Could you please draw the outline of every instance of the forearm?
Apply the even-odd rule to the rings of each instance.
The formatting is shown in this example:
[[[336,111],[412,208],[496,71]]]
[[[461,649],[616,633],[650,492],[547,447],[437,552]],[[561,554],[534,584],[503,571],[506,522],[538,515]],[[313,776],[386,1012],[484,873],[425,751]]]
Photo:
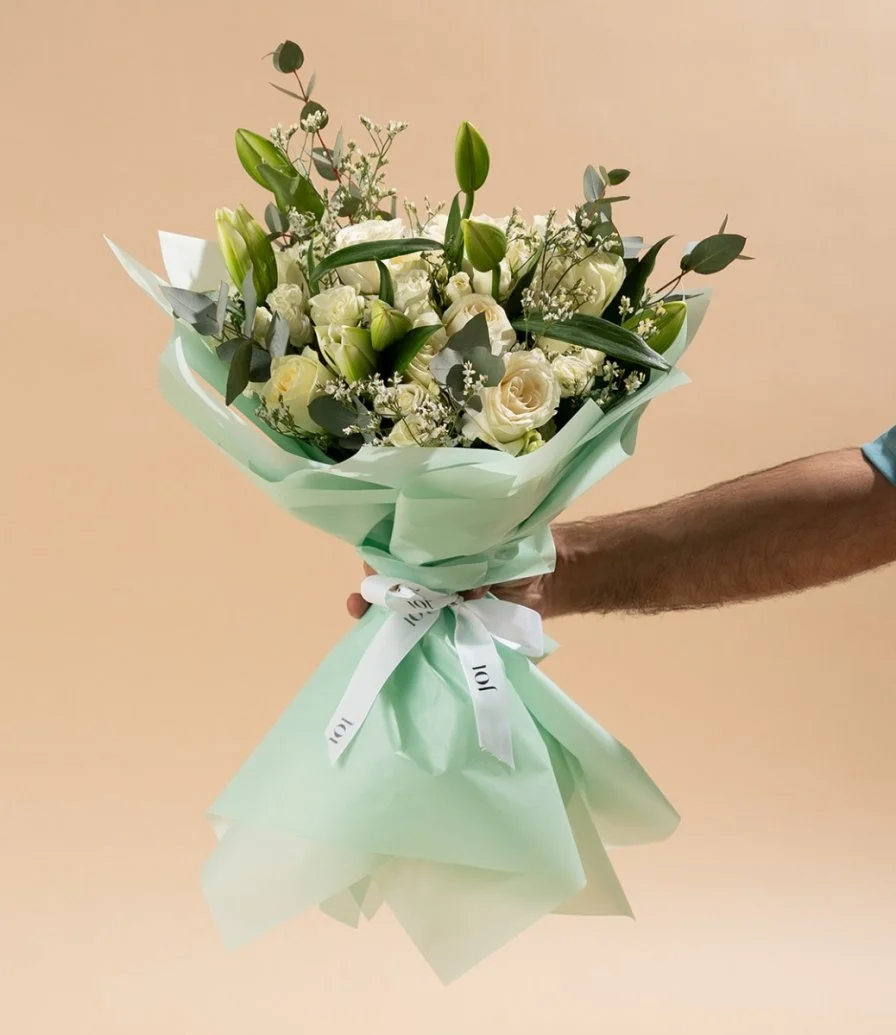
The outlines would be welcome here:
[[[585,612],[648,612],[709,607],[789,593],[845,579],[896,560],[896,489],[866,461],[859,449],[847,449],[791,462],[646,509],[555,526],[558,555],[556,575],[549,580],[546,610],[551,615]]]

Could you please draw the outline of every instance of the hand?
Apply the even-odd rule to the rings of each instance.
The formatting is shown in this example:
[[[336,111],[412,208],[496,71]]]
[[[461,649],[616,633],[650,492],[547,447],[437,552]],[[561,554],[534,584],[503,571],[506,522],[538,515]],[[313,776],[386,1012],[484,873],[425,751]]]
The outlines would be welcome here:
[[[545,618],[548,614],[549,588],[551,576],[544,575],[531,578],[511,581],[491,587],[482,587],[464,594],[465,599],[478,599],[490,592],[500,599],[525,606],[537,611]],[[358,620],[366,613],[370,606],[360,593],[353,593],[348,597],[347,608],[350,615]],[[376,574],[366,563],[364,568],[366,576]]]

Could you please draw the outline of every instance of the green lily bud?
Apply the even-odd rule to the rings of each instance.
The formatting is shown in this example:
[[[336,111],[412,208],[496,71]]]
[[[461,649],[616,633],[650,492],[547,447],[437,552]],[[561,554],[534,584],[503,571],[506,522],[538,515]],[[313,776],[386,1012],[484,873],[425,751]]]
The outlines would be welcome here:
[[[499,266],[506,253],[507,241],[505,234],[498,227],[466,219],[462,223],[465,253],[470,262],[477,271],[489,272]]]
[[[235,136],[236,149],[239,160],[250,177],[268,190],[270,186],[258,171],[260,165],[265,164],[285,175],[295,177],[298,171],[283,150],[261,135],[245,129],[237,129]]]
[[[348,381],[353,382],[370,377],[376,369],[376,355],[372,347],[370,330],[358,327],[325,325],[316,328],[319,347],[328,365]]]
[[[219,247],[227,270],[234,285],[240,287],[244,282],[251,263],[249,256],[248,247],[242,235],[234,224],[234,213],[226,208],[216,209],[215,220]]]
[[[233,216],[235,225],[246,243],[253,268],[253,278],[258,298],[263,301],[278,285],[278,271],[275,253],[263,227],[252,216],[244,205],[239,205]]]
[[[687,308],[686,303],[679,301],[663,303],[664,313],[659,317],[652,311],[646,311],[637,313],[625,321],[623,325],[626,329],[640,333],[639,328],[645,320],[650,320],[653,326],[649,333],[642,335],[649,346],[656,352],[662,354],[675,342],[685,321]]]
[[[397,310],[379,299],[375,299],[371,305],[371,321],[370,330],[372,346],[376,352],[381,352],[406,334],[412,328],[410,319]]]
[[[457,181],[461,190],[470,195],[484,185],[489,169],[489,153],[483,138],[469,122],[465,121],[460,125],[455,142],[455,165]]]

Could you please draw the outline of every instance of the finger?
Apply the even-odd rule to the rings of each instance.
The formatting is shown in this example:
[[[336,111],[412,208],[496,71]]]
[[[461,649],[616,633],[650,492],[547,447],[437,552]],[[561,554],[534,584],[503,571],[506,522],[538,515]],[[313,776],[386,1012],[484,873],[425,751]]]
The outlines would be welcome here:
[[[347,602],[347,609],[351,617],[357,620],[361,618],[369,610],[369,605],[360,594],[354,593],[349,596]]]

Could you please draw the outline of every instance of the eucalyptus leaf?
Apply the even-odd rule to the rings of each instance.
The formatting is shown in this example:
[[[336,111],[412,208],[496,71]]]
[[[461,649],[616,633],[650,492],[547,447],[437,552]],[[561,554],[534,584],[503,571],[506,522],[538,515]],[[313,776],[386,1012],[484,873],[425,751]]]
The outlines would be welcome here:
[[[258,301],[254,283],[254,274],[253,267],[250,265],[240,289],[245,307],[245,314],[244,333],[247,337],[251,336]]]
[[[728,221],[728,215],[726,214],[721,224],[720,228],[718,232],[719,234],[723,234],[726,229]]]
[[[754,261],[755,257],[741,254],[735,258],[739,261]]]
[[[308,82],[305,93],[306,93],[306,98],[311,98],[312,95],[316,86],[316,71],[311,74]]]
[[[724,233],[719,233],[706,238],[697,243],[693,249],[681,259],[681,271],[706,275],[718,272],[725,268],[741,254],[746,243],[746,238],[741,235]]]
[[[268,84],[272,86],[278,91],[294,99],[304,103],[306,99],[299,94],[283,87],[275,83],[271,82]]]
[[[237,342],[229,367],[225,397],[226,405],[230,406],[240,395],[249,383],[250,377],[250,368],[253,349],[253,343],[244,337]]]
[[[465,353],[480,346],[490,349],[490,341],[487,318],[484,312],[479,312],[471,319],[457,332],[448,339],[447,347],[458,353]]]
[[[672,234],[657,242],[648,249],[641,258],[633,262],[619,291],[603,314],[605,320],[618,323],[620,319],[620,302],[622,297],[628,298],[632,307],[636,310],[640,307],[647,281],[654,269],[659,251],[671,239]]]
[[[333,164],[338,166],[343,156],[344,148],[344,135],[343,130],[341,127],[338,132],[334,146],[332,150],[332,156]]]
[[[607,177],[609,184],[615,186],[620,184],[630,177],[630,171],[625,169],[617,168],[609,171]]]
[[[286,354],[290,332],[289,325],[285,318],[276,312],[273,317],[266,334],[266,346],[271,358],[279,358]]]
[[[338,214],[341,217],[350,217],[356,214],[361,205],[361,200],[355,197],[347,196],[344,200]]]
[[[223,362],[229,364],[232,360],[238,347],[240,347],[241,343],[248,340],[241,335],[238,335],[230,339],[223,341],[215,350],[218,358]]]
[[[219,287],[219,292],[216,307],[215,322],[216,328],[214,333],[218,336],[222,334],[226,319],[226,315],[229,298],[229,286],[227,282],[222,280]]]
[[[322,116],[322,120],[318,126],[318,130],[324,129],[327,125],[329,121],[329,115],[324,106],[315,101],[308,101],[304,106],[300,114],[300,123],[307,119],[309,116],[316,115]]]
[[[605,183],[598,172],[593,165],[588,165],[585,171],[583,180],[584,196],[588,202],[594,202],[599,200],[603,194],[605,189]]]
[[[292,73],[301,68],[304,62],[304,55],[298,44],[290,40],[286,40],[277,47],[273,55],[273,65],[281,73]]]
[[[334,181],[338,180],[338,175],[331,159],[327,151],[321,148],[315,148],[312,153],[312,159],[317,172],[325,179],[329,181]]]
[[[614,203],[624,202],[625,201],[630,200],[630,196],[614,196],[610,197],[605,197],[601,199],[604,205],[608,206]]]
[[[465,362],[470,362],[476,374],[485,377],[489,386],[495,386],[501,381],[505,372],[505,364],[502,357],[493,355],[489,347],[478,346],[462,354]]]
[[[344,437],[345,428],[358,424],[358,414],[354,408],[350,408],[329,395],[321,395],[310,402],[308,410],[311,419],[327,432],[338,437]]]
[[[429,365],[429,370],[432,376],[443,385],[447,384],[450,371],[456,367],[462,369],[464,358],[461,354],[446,346],[433,357]]]
[[[445,386],[454,400],[458,403],[463,403],[465,394],[465,383],[464,368],[462,364],[455,364],[448,372],[445,378]]]
[[[394,306],[394,281],[388,268],[380,259],[376,262],[380,276],[380,285],[378,297],[389,306]]]
[[[279,236],[284,233],[289,229],[289,223],[284,213],[274,203],[270,203],[266,206],[264,216],[266,225],[273,235]]]
[[[477,395],[474,395],[467,399],[465,404],[467,409],[477,413],[482,411],[483,407],[483,403],[481,397]]]
[[[623,361],[660,370],[669,370],[669,364],[636,334],[602,318],[577,315],[565,321],[549,321],[536,314],[532,314],[528,317],[513,321],[514,328],[528,334],[539,335],[587,348],[596,349]]]
[[[250,358],[249,381],[254,383],[261,382],[265,382],[270,378],[272,357],[265,349],[257,345],[253,345]]]
[[[315,269],[315,276],[319,279],[325,274],[343,266],[365,261],[373,261],[387,259],[422,251],[441,251],[444,245],[438,241],[422,238],[406,238],[390,240],[370,241],[340,249],[323,258]]]
[[[217,333],[217,322],[218,302],[205,294],[161,284],[160,290],[171,306],[174,315],[195,329],[199,334],[208,335]]]

